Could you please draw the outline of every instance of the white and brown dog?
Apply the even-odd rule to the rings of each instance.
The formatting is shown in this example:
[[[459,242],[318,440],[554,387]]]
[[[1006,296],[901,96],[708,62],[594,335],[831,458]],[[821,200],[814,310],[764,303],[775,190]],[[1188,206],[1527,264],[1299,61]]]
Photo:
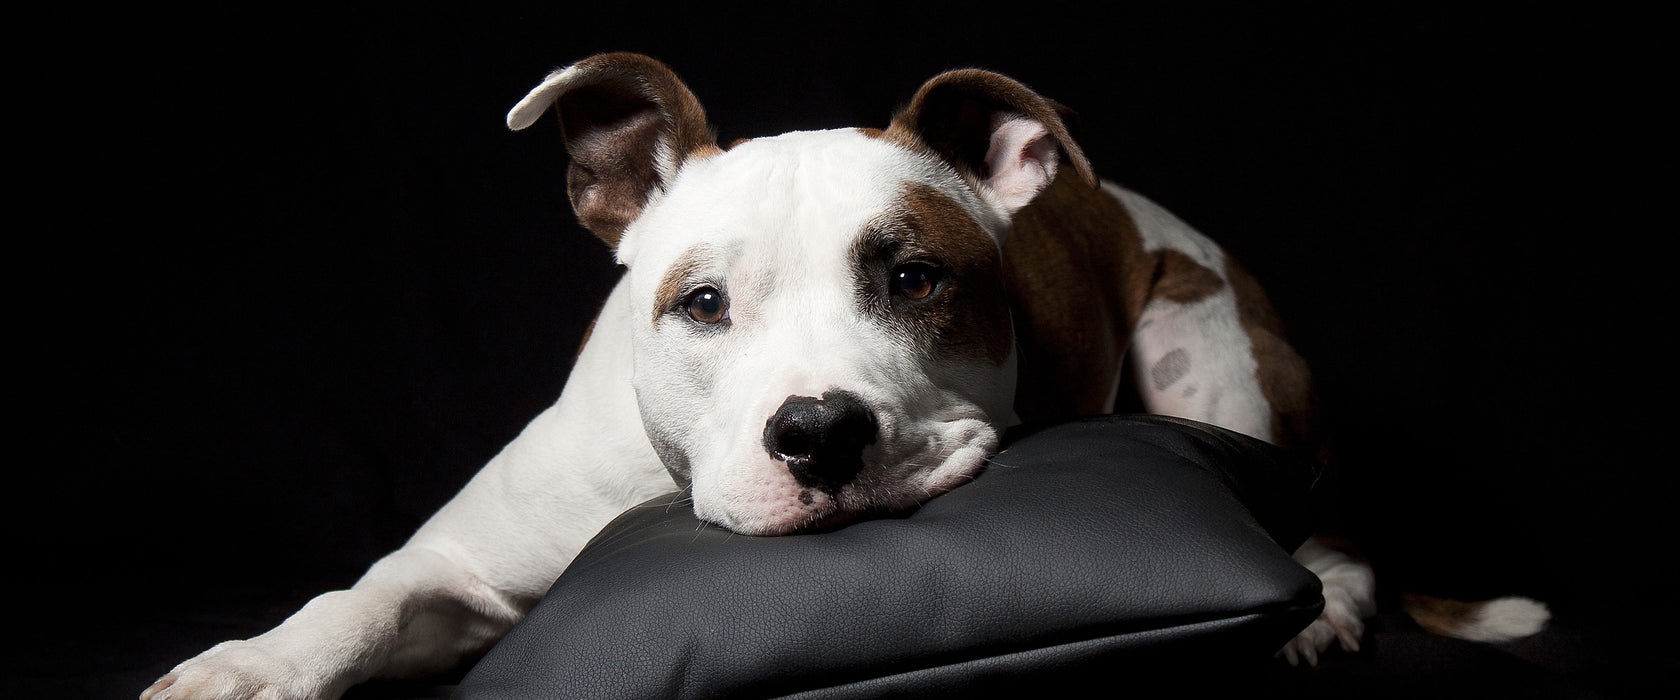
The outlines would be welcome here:
[[[333,697],[366,678],[438,671],[488,647],[528,611],[591,536],[622,510],[680,486],[689,488],[697,516],[743,534],[774,535],[838,524],[863,511],[907,509],[971,480],[995,451],[1007,424],[1111,412],[1128,365],[1147,410],[1212,423],[1277,443],[1311,449],[1313,398],[1307,367],[1286,341],[1259,286],[1213,243],[1151,201],[1096,177],[1054,103],[1009,78],[975,69],[943,73],[925,84],[887,128],[793,133],[718,147],[698,101],[669,69],[645,56],[610,53],[552,73],[509,112],[508,126],[523,130],[553,108],[571,158],[567,190],[577,215],[628,268],[595,322],[562,394],[399,550],[380,560],[352,589],[325,593],[266,635],[221,644],[175,668],[140,697]],[[1325,613],[1282,653],[1309,660],[1336,641],[1354,648],[1375,602],[1369,567],[1311,542],[1296,555],[1325,581]],[[1518,610],[1493,636],[1532,631],[1544,611]]]

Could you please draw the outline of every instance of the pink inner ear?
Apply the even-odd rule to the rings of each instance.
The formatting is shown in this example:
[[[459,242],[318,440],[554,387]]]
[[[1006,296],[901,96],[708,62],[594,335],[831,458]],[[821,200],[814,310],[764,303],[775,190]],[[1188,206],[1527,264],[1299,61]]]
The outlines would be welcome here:
[[[995,116],[985,162],[988,173],[982,183],[1011,215],[1027,204],[1054,179],[1059,159],[1059,152],[1053,137],[1041,122],[1019,114]]]

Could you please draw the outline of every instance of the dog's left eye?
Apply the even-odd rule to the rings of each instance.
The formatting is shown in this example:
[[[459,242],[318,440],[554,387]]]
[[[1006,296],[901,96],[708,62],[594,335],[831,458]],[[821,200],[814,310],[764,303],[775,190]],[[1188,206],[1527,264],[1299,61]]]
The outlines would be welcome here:
[[[935,291],[943,275],[943,270],[935,265],[923,262],[914,262],[898,266],[892,270],[890,282],[892,292],[907,299],[918,300],[928,297]]]
[[[718,290],[708,287],[699,290],[690,296],[687,305],[687,313],[694,321],[704,324],[715,324],[720,322],[724,319],[727,309],[723,296]]]

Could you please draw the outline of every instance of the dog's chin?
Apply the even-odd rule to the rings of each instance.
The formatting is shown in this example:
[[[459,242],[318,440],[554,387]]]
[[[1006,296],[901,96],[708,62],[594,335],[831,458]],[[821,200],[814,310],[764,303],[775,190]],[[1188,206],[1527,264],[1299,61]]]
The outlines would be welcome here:
[[[838,510],[811,521],[793,530],[783,534],[818,534],[835,531],[852,525],[860,521],[874,519],[890,515],[892,512],[881,509],[868,509],[866,510]]]
[[[782,471],[756,479],[752,488],[723,489],[707,488],[703,477],[696,478],[694,507],[696,516],[700,519],[739,534],[754,536],[772,536],[789,534],[811,527],[838,521],[845,511],[834,496],[821,490],[801,486]]]
[[[874,506],[856,510],[849,510],[836,507],[817,512],[806,513],[804,517],[779,520],[734,517],[715,519],[701,518],[738,534],[753,536],[779,536],[827,533],[842,529],[863,521],[904,517],[916,509],[913,501],[911,507],[898,509]]]

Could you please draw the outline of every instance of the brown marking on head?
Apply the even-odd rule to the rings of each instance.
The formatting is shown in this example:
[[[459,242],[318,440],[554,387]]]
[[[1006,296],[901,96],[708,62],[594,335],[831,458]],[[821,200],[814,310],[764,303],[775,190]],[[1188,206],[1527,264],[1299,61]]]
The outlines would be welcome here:
[[[898,203],[871,223],[854,247],[853,256],[860,272],[860,297],[868,307],[887,318],[932,355],[969,355],[996,366],[1005,363],[1013,346],[999,250],[993,239],[961,204],[926,183],[906,182]],[[926,300],[881,302],[892,282],[887,278],[895,266],[914,261],[934,262],[945,271],[944,286]]]
[[[652,321],[655,325],[665,313],[676,306],[691,289],[697,278],[704,273],[713,262],[711,247],[702,243],[691,247],[684,251],[666,271],[655,293],[655,300],[652,310]]]

